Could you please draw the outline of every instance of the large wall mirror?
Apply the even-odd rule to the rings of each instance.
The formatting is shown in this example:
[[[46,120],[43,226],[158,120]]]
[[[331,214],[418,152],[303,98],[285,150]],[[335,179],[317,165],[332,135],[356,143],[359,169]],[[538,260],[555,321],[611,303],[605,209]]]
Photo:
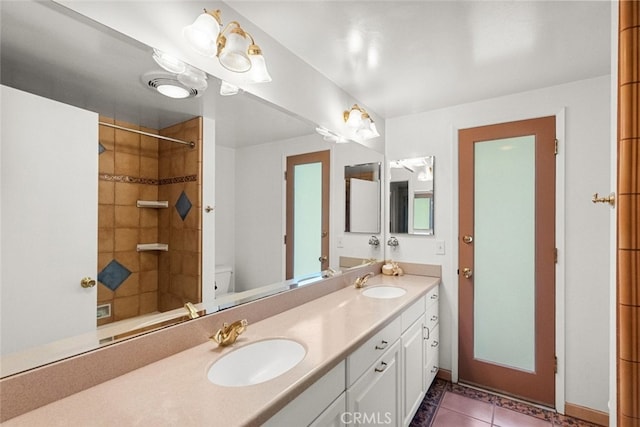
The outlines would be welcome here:
[[[380,178],[381,164],[378,162],[345,166],[344,170],[345,192],[345,232],[358,233],[371,233],[376,234],[380,232],[381,217],[381,210],[380,206],[381,198],[381,182]]]
[[[389,161],[389,230],[391,234],[403,234],[430,235],[434,234],[434,157],[430,156],[420,157]]]
[[[234,96],[220,96],[220,81],[208,75],[208,88],[184,99],[170,99],[152,90],[149,76],[164,72],[152,57],[155,50],[52,2],[4,2],[0,8],[2,108],[2,200],[1,371],[3,377],[186,319],[193,314],[182,305],[190,301],[201,315],[323,279],[322,265],[308,277],[285,280],[283,236],[286,230],[284,165],[290,156],[329,149],[332,157],[328,266],[338,269],[340,256],[358,255],[348,243],[338,248],[334,239],[344,231],[344,165],[382,160],[382,155],[357,144],[331,144],[316,134],[312,123],[242,91]],[[159,139],[158,135],[186,142],[197,141],[196,147]],[[118,129],[111,125],[131,128],[144,134]],[[73,236],[66,227],[70,223],[78,232]],[[11,207],[12,200],[22,204]]]

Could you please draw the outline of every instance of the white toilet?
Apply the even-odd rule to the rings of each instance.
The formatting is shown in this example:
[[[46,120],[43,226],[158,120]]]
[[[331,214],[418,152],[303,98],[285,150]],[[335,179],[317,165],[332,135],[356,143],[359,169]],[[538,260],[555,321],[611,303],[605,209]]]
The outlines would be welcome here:
[[[229,293],[231,291],[230,287],[232,274],[232,270],[231,266],[225,265],[215,265],[215,293],[216,297]]]

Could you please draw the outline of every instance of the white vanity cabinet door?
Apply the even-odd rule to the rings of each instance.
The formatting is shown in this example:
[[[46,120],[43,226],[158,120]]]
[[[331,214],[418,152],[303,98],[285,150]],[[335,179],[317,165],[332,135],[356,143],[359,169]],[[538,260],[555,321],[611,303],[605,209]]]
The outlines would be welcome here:
[[[401,344],[400,340],[396,340],[380,358],[366,370],[364,374],[347,390],[347,404],[346,423],[354,425],[385,425],[398,426],[401,422],[401,388],[402,378],[400,354]]]
[[[278,427],[287,426],[309,426],[326,409],[331,406],[338,396],[345,391],[345,361],[343,360],[335,367],[303,392],[266,422],[264,426]],[[344,413],[344,406],[342,410]]]
[[[350,421],[346,412],[346,392],[343,392],[329,407],[325,409],[321,415],[309,426],[312,427],[342,427],[347,425],[346,422]]]
[[[411,422],[424,396],[425,391],[423,385],[424,354],[423,335],[424,318],[423,316],[404,332],[401,338],[401,353],[403,380],[402,389],[403,425],[408,426]]]

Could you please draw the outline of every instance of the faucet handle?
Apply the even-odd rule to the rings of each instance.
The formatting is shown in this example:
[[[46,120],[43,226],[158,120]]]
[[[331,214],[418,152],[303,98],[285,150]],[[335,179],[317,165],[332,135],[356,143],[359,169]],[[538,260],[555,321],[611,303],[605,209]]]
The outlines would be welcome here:
[[[225,322],[222,326],[210,339],[216,342],[222,346],[226,346],[232,344],[236,341],[238,336],[243,333],[248,325],[248,321],[246,319],[242,319],[229,324]]]

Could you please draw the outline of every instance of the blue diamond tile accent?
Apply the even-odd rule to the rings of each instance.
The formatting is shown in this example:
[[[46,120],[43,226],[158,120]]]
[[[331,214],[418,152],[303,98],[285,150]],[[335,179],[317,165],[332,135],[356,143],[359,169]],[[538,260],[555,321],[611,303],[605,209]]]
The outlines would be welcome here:
[[[105,152],[106,151],[107,151],[105,147],[100,143],[99,142],[98,152],[99,150],[99,155]]]
[[[176,209],[183,221],[184,221],[190,210],[191,210],[192,204],[184,191],[183,191],[180,196],[175,205]]]
[[[116,260],[112,260],[98,275],[98,280],[107,287],[113,291],[114,291],[128,278],[131,273],[130,271]]]

